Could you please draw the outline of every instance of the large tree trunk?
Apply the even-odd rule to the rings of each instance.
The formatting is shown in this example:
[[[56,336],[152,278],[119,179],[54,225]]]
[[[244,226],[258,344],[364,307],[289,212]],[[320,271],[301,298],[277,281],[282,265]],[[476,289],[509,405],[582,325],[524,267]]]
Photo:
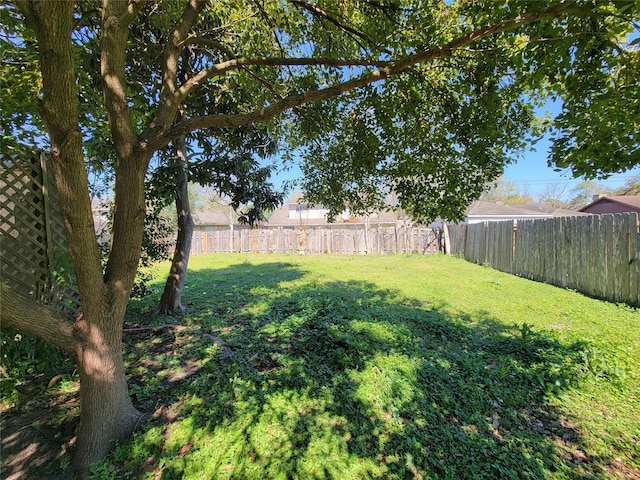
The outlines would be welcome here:
[[[177,311],[181,313],[184,309],[181,299],[181,295],[185,284],[193,234],[194,226],[188,194],[188,161],[186,145],[184,138],[180,138],[174,141],[175,161],[182,173],[176,187],[175,195],[178,229],[175,249],[170,270],[162,296],[153,314],[171,314]]]
[[[93,222],[83,150],[83,141],[78,119],[76,82],[71,34],[74,21],[74,1],[17,2],[37,37],[42,81],[41,114],[48,131],[60,205],[83,312],[75,321],[67,323],[54,315],[44,319],[52,331],[34,328],[27,310],[23,307],[14,318],[14,326],[35,333],[56,345],[56,336],[66,337],[65,348],[70,341],[80,377],[80,421],[77,433],[75,463],[80,472],[86,473],[90,464],[102,458],[116,442],[131,434],[143,415],[135,409],[128,393],[122,357],[122,324],[139,259],[144,219],[144,176],[150,155],[141,147],[130,120],[124,86],[124,46],[127,40],[127,2],[116,2],[106,5],[104,27],[102,31],[103,55],[101,61],[102,74],[105,81],[105,98],[117,154],[115,195],[116,205],[112,235],[112,247],[106,268],[103,273]],[[68,339],[70,323],[72,327],[72,338]]]
[[[76,329],[82,333],[82,344],[78,346],[76,353],[81,388],[80,403],[80,422],[78,427],[75,457],[75,464],[79,471],[84,472],[90,464],[101,459],[113,448],[115,443],[129,436],[141,420],[143,415],[133,406],[128,390],[122,357],[122,320],[119,313],[114,312],[94,321],[83,319],[76,322]]]
[[[113,447],[115,443],[129,436],[144,417],[133,405],[128,392],[122,357],[122,309],[115,311],[105,307],[102,318],[92,320],[82,315],[74,321],[62,312],[40,304],[33,299],[16,294],[7,284],[0,284],[0,301],[3,305],[0,314],[3,326],[13,327],[36,335],[75,356],[80,379],[80,420],[77,432],[74,463],[79,472],[86,472],[90,464],[103,458]]]
[[[129,435],[141,421],[142,414],[135,409],[128,392],[122,357],[122,326],[125,312],[139,262],[145,216],[144,179],[152,152],[148,139],[138,133],[133,124],[127,96],[126,71],[126,54],[129,25],[146,2],[103,0],[100,65],[106,109],[116,156],[115,206],[109,258],[103,271],[93,223],[83,148],[83,139],[78,118],[76,80],[72,39],[75,1],[42,1],[14,0],[36,35],[42,79],[40,111],[48,132],[60,203],[71,258],[81,301],[82,315],[74,320],[49,312],[41,318],[48,324],[43,329],[33,317],[39,312],[26,300],[19,308],[0,311],[3,322],[9,318],[13,326],[35,334],[70,351],[76,358],[80,379],[80,416],[74,465],[85,474],[90,464],[100,459],[119,441]],[[170,100],[176,89],[175,76],[180,46],[206,2],[200,1],[188,5],[164,56],[162,104],[149,131],[160,134],[171,125],[178,107]],[[0,291],[2,299],[19,299],[4,287]]]

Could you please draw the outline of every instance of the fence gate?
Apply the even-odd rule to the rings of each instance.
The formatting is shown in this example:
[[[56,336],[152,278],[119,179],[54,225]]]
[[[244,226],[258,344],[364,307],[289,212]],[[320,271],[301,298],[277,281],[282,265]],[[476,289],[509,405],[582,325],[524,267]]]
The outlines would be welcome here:
[[[48,170],[50,163],[47,156],[41,152],[36,152],[30,155],[11,157],[0,155],[0,281],[7,283],[17,293],[35,298],[43,303],[63,309],[72,314],[80,312],[80,304],[69,259],[62,219],[59,213],[57,193],[53,176]]]

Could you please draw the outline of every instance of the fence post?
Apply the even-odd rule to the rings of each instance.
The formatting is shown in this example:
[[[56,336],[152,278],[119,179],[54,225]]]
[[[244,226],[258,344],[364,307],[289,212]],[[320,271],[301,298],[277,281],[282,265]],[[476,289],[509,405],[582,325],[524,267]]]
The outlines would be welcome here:
[[[451,254],[451,250],[449,234],[449,230],[447,225],[444,221],[443,223],[442,230],[443,244],[443,248],[445,255],[449,255]]]

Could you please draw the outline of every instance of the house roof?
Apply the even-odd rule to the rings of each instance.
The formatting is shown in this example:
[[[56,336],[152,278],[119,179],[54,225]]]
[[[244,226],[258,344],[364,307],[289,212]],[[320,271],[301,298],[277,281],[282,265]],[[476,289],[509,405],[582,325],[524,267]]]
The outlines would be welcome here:
[[[401,220],[395,211],[380,211],[370,215],[366,218],[353,216],[349,217],[345,216],[339,217],[332,223],[327,222],[326,209],[323,205],[314,205],[311,210],[317,213],[309,215],[309,210],[294,210],[294,214],[290,214],[292,205],[305,205],[303,193],[293,193],[284,205],[274,211],[262,225],[271,227],[284,226],[317,226],[326,225],[341,226],[362,224],[368,221],[370,225],[377,224],[396,223]],[[547,218],[565,216],[582,216],[590,214],[572,210],[556,209],[540,204],[507,204],[500,202],[475,201],[466,210],[467,219],[483,220],[498,219]],[[229,225],[229,219],[225,212],[207,211],[197,211],[193,215],[196,226],[211,225]],[[324,211],[325,215],[320,214]]]
[[[286,204],[296,204],[300,203],[304,204],[304,194],[299,192],[298,193],[294,193],[287,199]]]
[[[222,212],[212,211],[199,211],[192,214],[195,226],[212,225],[229,225],[230,221],[228,215]],[[236,219],[234,214],[233,222],[237,224]]]
[[[300,226],[337,225],[362,224],[367,220],[363,217],[336,218],[332,224],[328,222],[326,216],[321,218],[305,217],[302,215],[298,218],[290,218],[288,208],[285,206],[275,211],[270,215],[268,220],[264,225],[273,226]],[[370,224],[383,223],[394,223],[398,221],[397,215],[391,211],[383,211],[369,215],[368,220]]]
[[[310,209],[316,211],[316,215],[308,215],[306,210],[299,211],[298,215],[294,214],[290,215],[290,206],[299,205],[308,205],[305,201],[303,193],[293,193],[283,206],[274,211],[269,217],[264,226],[310,226],[331,225],[332,226],[362,224],[367,220],[363,217],[350,216],[350,217],[341,216],[337,217],[333,223],[328,222],[326,216],[327,209],[322,205],[315,205]],[[398,221],[396,213],[392,211],[379,211],[368,216],[369,223],[394,223]],[[325,215],[318,215],[321,211],[325,211]]]
[[[468,218],[491,217],[519,218],[524,217],[548,217],[571,216],[581,216],[586,214],[574,210],[558,209],[541,204],[506,204],[502,202],[474,201],[466,210],[466,215]]]
[[[607,202],[613,202],[617,203],[634,208],[640,209],[640,195],[633,195],[613,196],[605,195],[598,198],[582,208],[578,211],[583,211],[596,204],[604,201]]]
[[[289,217],[289,205],[297,203],[297,202],[286,201],[287,203],[270,214],[268,219],[267,224],[273,226],[284,226],[307,225],[325,225],[328,223],[326,218],[310,218],[298,219]]]
[[[304,193],[296,192],[297,193],[292,193],[283,206],[292,205],[309,205],[309,204],[304,197]],[[323,204],[313,204],[312,208],[317,209],[327,209]]]

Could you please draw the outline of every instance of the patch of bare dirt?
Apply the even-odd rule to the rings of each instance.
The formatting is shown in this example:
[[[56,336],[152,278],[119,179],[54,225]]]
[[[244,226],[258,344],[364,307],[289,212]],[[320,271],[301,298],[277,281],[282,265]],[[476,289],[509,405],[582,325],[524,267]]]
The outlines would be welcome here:
[[[608,464],[606,468],[609,474],[616,478],[624,480],[640,480],[640,472],[626,465],[619,459],[615,459]]]
[[[64,392],[57,390],[48,390],[14,406],[3,410],[0,419],[0,477],[6,480],[14,480],[75,478],[71,466],[71,450],[75,442],[75,431],[78,419],[79,409],[78,392]]]

